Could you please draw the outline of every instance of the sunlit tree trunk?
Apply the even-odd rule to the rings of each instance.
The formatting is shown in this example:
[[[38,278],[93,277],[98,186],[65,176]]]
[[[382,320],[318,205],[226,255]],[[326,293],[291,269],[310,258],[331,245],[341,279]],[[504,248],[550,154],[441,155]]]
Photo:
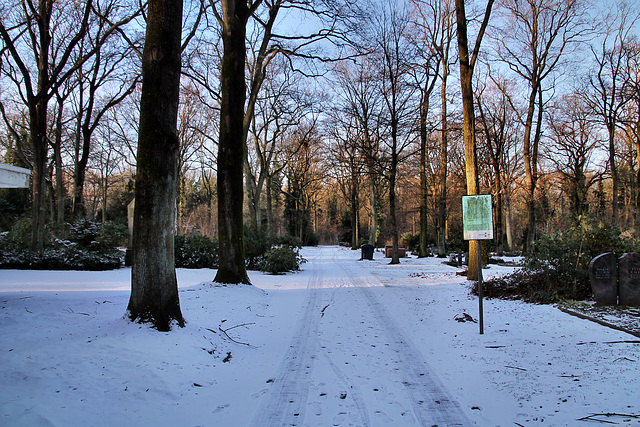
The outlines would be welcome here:
[[[460,68],[460,76],[463,107],[463,124],[465,155],[465,171],[468,195],[475,195],[479,194],[474,119],[474,105],[472,83],[473,69],[478,53],[480,45],[491,11],[493,0],[489,0],[485,13],[484,18],[475,46],[472,56],[468,53],[467,24],[464,0],[456,0],[457,33]],[[481,248],[480,241],[472,240],[469,244],[469,251],[468,280],[480,280],[480,268],[478,264],[479,252]]]
[[[447,188],[446,182],[447,178],[448,144],[448,128],[447,105],[447,96],[446,92],[448,72],[448,53],[442,57],[442,77],[441,100],[441,124],[442,128],[441,133],[439,165],[438,182],[438,239],[438,257],[445,257],[446,226]]]

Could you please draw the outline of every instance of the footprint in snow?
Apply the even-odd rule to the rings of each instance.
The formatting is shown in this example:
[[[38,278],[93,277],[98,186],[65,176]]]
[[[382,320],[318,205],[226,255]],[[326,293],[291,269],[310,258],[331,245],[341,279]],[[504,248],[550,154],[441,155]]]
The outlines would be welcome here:
[[[334,426],[338,426],[342,424],[346,419],[347,412],[341,412],[337,414],[337,415],[333,417],[332,424]]]

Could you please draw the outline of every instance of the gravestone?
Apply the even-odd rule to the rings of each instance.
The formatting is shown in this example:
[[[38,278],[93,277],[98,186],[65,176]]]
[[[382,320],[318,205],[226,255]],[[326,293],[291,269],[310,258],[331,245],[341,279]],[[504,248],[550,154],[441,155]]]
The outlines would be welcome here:
[[[361,248],[361,260],[373,260],[374,252],[374,246],[370,244],[363,244]]]
[[[617,280],[616,269],[617,261],[614,253],[605,253],[593,258],[589,265],[589,275],[593,294],[597,305],[617,305]]]
[[[631,306],[640,306],[640,256],[636,254],[625,253],[619,260],[619,289],[620,305]]]

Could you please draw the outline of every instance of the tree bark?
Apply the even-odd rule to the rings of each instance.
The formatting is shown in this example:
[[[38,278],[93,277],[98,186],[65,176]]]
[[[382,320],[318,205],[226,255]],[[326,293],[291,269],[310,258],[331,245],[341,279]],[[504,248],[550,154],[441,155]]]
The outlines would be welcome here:
[[[64,98],[58,95],[57,98],[57,102],[58,106],[56,115],[55,140],[53,145],[55,166],[55,171],[56,185],[55,187],[57,212],[56,217],[56,223],[60,225],[64,224],[65,200],[65,195],[63,179],[62,162],[61,148],[62,144],[62,118],[64,110]]]
[[[144,322],[150,322],[160,331],[169,331],[174,320],[180,326],[184,326],[184,321],[180,308],[175,268],[174,243],[176,216],[176,200],[178,180],[177,162],[179,145],[177,122],[181,57],[182,0],[150,0],[149,5],[145,44],[142,61],[143,82],[141,99],[135,195],[136,203],[134,215],[132,280],[132,289],[128,309],[129,319]]]
[[[396,150],[396,143],[395,141],[396,137],[394,134],[392,138],[394,141],[391,156],[391,162],[389,184],[389,198],[390,220],[392,239],[392,259],[390,264],[399,264],[399,242],[397,221],[396,200],[396,181],[398,157]],[[395,134],[395,129],[391,131]]]
[[[350,192],[351,206],[352,236],[352,250],[357,250],[359,247],[359,217],[358,182],[358,175],[356,171],[352,171]]]
[[[480,31],[478,35],[473,53],[470,58],[468,47],[467,24],[464,0],[456,0],[457,33],[460,68],[460,76],[463,107],[463,124],[465,155],[465,170],[468,195],[475,195],[479,193],[475,131],[475,124],[473,92],[472,85],[473,69],[483,35],[487,25],[493,3],[493,0],[489,0]],[[478,253],[481,249],[480,241],[472,239],[469,243],[469,251],[468,280],[479,280],[481,272],[478,263]]]
[[[38,55],[38,87],[36,96],[29,96],[30,135],[33,148],[32,187],[32,225],[31,250],[42,250],[44,242],[45,204],[46,189],[45,185],[46,173],[45,169],[48,155],[48,145],[46,137],[47,125],[47,115],[49,95],[46,93],[50,87],[49,66],[49,53],[51,44],[50,23],[52,12],[53,2],[49,0],[39,0],[37,21],[40,45]]]
[[[247,20],[251,13],[246,1],[234,0],[222,0],[223,16],[222,25],[223,55],[221,69],[221,101],[218,155],[218,209],[220,256],[219,267],[214,281],[221,283],[241,283],[250,284],[245,263],[243,223],[243,173],[245,142],[244,126],[246,93],[245,72],[246,51],[245,42]]]
[[[446,249],[445,245],[446,239],[446,217],[447,195],[447,187],[446,183],[447,177],[448,141],[447,99],[446,92],[448,72],[448,53],[442,56],[442,71],[443,69],[442,80],[441,99],[442,107],[441,124],[442,126],[439,163],[438,188],[438,257],[446,257],[445,253]]]
[[[371,161],[371,165],[369,169],[370,184],[371,222],[371,226],[369,239],[369,243],[375,247],[376,247],[378,232],[378,210],[376,192],[376,186],[375,173],[374,168]]]
[[[428,95],[424,96],[420,106],[420,193],[420,220],[419,243],[419,257],[426,257],[428,254],[427,242],[428,222],[428,185],[426,173],[426,155],[427,133],[427,117],[429,102]]]

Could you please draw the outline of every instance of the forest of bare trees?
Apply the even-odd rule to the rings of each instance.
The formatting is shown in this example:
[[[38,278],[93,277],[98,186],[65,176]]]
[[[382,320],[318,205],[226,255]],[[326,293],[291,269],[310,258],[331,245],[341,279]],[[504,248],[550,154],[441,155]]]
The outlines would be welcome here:
[[[355,250],[365,243],[413,247],[423,257],[434,248],[441,254],[465,249],[462,238],[461,195],[492,194],[494,203],[494,251],[531,251],[538,237],[587,221],[606,221],[636,237],[640,218],[640,7],[633,1],[611,0],[595,4],[582,0],[500,0],[474,3],[450,0],[383,0],[357,3],[338,0],[183,0],[181,71],[177,125],[175,213],[177,234],[198,233],[219,239],[221,250],[219,281],[248,282],[242,263],[243,228],[271,234],[296,236],[305,244],[346,244]],[[136,168],[140,164],[138,140],[145,30],[150,19],[148,6],[138,0],[87,0],[72,2],[45,0],[5,0],[0,7],[0,150],[3,162],[32,170],[32,190],[0,189],[1,229],[10,230],[19,220],[30,220],[32,249],[44,246],[48,224],[62,224],[81,218],[127,223],[127,206],[134,197]],[[461,24],[465,26],[465,47],[461,44]]]

